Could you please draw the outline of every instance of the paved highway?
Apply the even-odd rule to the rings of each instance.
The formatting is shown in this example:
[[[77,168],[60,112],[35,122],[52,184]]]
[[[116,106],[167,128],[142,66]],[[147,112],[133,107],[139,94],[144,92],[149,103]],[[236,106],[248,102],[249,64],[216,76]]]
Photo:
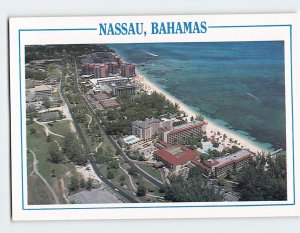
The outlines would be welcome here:
[[[97,167],[95,161],[91,158],[90,162],[97,176],[107,185],[113,190],[121,196],[130,202],[136,203],[138,202],[133,195],[127,193],[121,190],[120,191],[116,185],[115,185],[102,174]],[[63,100],[67,105],[74,123],[75,128],[78,135],[81,140],[85,150],[87,156],[91,154],[91,152],[83,134],[79,125],[76,119],[69,102],[65,95],[63,91],[63,87],[65,79],[64,80],[64,75],[62,75],[60,89]],[[75,83],[77,89],[78,90],[77,82]]]

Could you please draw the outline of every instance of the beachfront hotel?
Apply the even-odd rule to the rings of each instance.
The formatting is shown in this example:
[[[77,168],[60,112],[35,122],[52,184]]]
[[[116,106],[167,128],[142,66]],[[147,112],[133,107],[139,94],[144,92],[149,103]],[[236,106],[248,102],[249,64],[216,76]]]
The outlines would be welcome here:
[[[230,171],[239,169],[246,165],[249,161],[254,155],[253,153],[248,150],[244,149],[229,155],[222,157],[214,159],[208,159],[201,162],[199,160],[195,159],[192,160],[192,163],[200,168],[203,173],[207,176],[213,176],[218,177]]]
[[[132,122],[132,133],[138,137],[144,140],[148,140],[152,139],[154,135],[157,135],[159,139],[170,144],[175,145],[185,145],[188,138],[195,138],[199,137],[206,128],[207,122],[203,121],[194,121],[190,122],[174,127],[173,126],[172,120],[166,118],[162,118],[161,120],[153,118],[149,119],[147,118],[143,121],[136,121]]]
[[[158,119],[154,118],[149,119],[147,118],[143,121],[138,120],[133,122],[132,123],[132,133],[136,136],[143,140],[149,140],[153,138],[158,132],[159,128],[162,128],[168,130],[172,128],[172,121],[167,119],[166,119],[162,121]]]
[[[136,74],[135,69],[135,65],[127,63],[123,63],[122,65],[121,63],[121,75],[124,77],[128,77],[126,78],[132,77]]]
[[[205,132],[207,123],[208,122],[195,120],[195,121],[190,122],[177,126],[170,130],[163,129],[159,130],[159,138],[164,141],[174,145],[182,145],[186,144],[188,138],[196,138],[200,136],[204,130]]]

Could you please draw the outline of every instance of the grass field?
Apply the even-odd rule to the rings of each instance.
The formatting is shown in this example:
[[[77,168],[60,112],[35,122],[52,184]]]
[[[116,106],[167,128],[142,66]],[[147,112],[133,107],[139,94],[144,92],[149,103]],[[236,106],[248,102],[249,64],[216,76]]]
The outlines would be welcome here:
[[[162,181],[162,179],[161,175],[160,170],[155,168],[148,164],[144,163],[139,163],[138,166],[143,170],[148,173],[155,178],[160,181]]]
[[[129,180],[128,176],[124,171],[119,168],[117,169],[111,169],[114,175],[114,178],[110,180],[119,188],[125,191],[135,192],[135,191],[132,187]],[[100,170],[106,177],[108,172],[107,167],[108,166],[106,163],[105,165],[101,165]],[[126,186],[123,186],[122,188],[120,178],[123,174],[125,178],[124,184],[125,183]]]
[[[57,134],[65,136],[69,131],[70,133],[70,120],[66,120],[68,119],[64,120],[58,121],[51,123],[53,125],[49,125],[48,123],[48,128],[53,132]]]
[[[38,162],[38,167],[39,171],[43,177],[47,180],[50,185],[52,186],[59,198],[61,203],[66,203],[62,196],[62,192],[59,181],[61,179],[66,179],[65,173],[75,170],[75,166],[71,163],[61,163],[57,164],[51,163],[48,159],[48,144],[46,135],[43,126],[36,124],[31,124],[27,126],[27,147],[35,152]],[[32,172],[32,159],[27,155],[27,165],[28,173]],[[33,192],[35,194],[39,193],[36,189],[40,187],[37,185],[32,185],[32,187],[28,188],[29,193],[30,191],[29,197]],[[63,139],[54,135],[51,135],[52,139],[57,141],[60,145]],[[36,129],[36,132],[32,134],[30,132],[30,128]],[[52,178],[52,170],[54,170],[56,176]],[[33,179],[30,181],[38,181],[38,179]],[[36,196],[37,202],[38,202],[40,198]],[[46,197],[44,194],[41,198]],[[33,200],[30,201],[33,203]]]
[[[51,193],[48,189],[44,182],[35,174],[33,175],[28,176],[28,204],[30,205],[49,204],[55,204],[55,201]]]

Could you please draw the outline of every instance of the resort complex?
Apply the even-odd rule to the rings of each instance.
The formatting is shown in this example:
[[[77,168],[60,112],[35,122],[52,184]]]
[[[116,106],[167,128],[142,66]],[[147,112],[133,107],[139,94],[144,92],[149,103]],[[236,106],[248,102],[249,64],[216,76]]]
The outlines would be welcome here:
[[[34,184],[36,178],[31,166],[36,166],[34,160],[36,156],[45,171],[41,172],[49,186],[53,187],[54,196],[45,201],[51,204],[72,203],[151,202],[173,201],[175,182],[191,182],[198,179],[195,190],[207,189],[206,196],[195,194],[199,201],[213,200],[218,201],[237,201],[244,198],[238,188],[244,169],[261,158],[260,156],[268,153],[251,141],[239,137],[229,130],[220,127],[190,109],[162,90],[137,71],[137,65],[126,61],[116,52],[104,45],[99,46],[93,45],[85,46],[80,45],[72,47],[72,56],[66,56],[64,51],[71,51],[67,46],[63,51],[58,46],[51,49],[56,51],[56,59],[51,58],[47,50],[40,53],[41,58],[37,59],[33,47],[27,47],[28,55],[26,66],[26,103],[28,163],[29,203],[37,204],[45,203],[44,199],[36,203],[31,196],[36,192]],[[181,201],[190,200],[189,197],[181,196]],[[270,159],[264,170],[269,170]],[[95,188],[99,192],[92,192]]]

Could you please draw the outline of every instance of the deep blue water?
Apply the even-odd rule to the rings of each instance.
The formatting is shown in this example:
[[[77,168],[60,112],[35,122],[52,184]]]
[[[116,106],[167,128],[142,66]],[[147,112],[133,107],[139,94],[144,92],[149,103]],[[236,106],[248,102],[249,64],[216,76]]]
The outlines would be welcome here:
[[[156,83],[168,92],[195,110],[218,123],[235,130],[242,134],[255,138],[258,142],[269,143],[275,148],[285,148],[285,95],[284,72],[284,43],[279,41],[271,42],[220,42],[198,43],[169,43],[135,44],[116,44],[108,45],[128,61],[135,63],[139,71],[152,81]]]

